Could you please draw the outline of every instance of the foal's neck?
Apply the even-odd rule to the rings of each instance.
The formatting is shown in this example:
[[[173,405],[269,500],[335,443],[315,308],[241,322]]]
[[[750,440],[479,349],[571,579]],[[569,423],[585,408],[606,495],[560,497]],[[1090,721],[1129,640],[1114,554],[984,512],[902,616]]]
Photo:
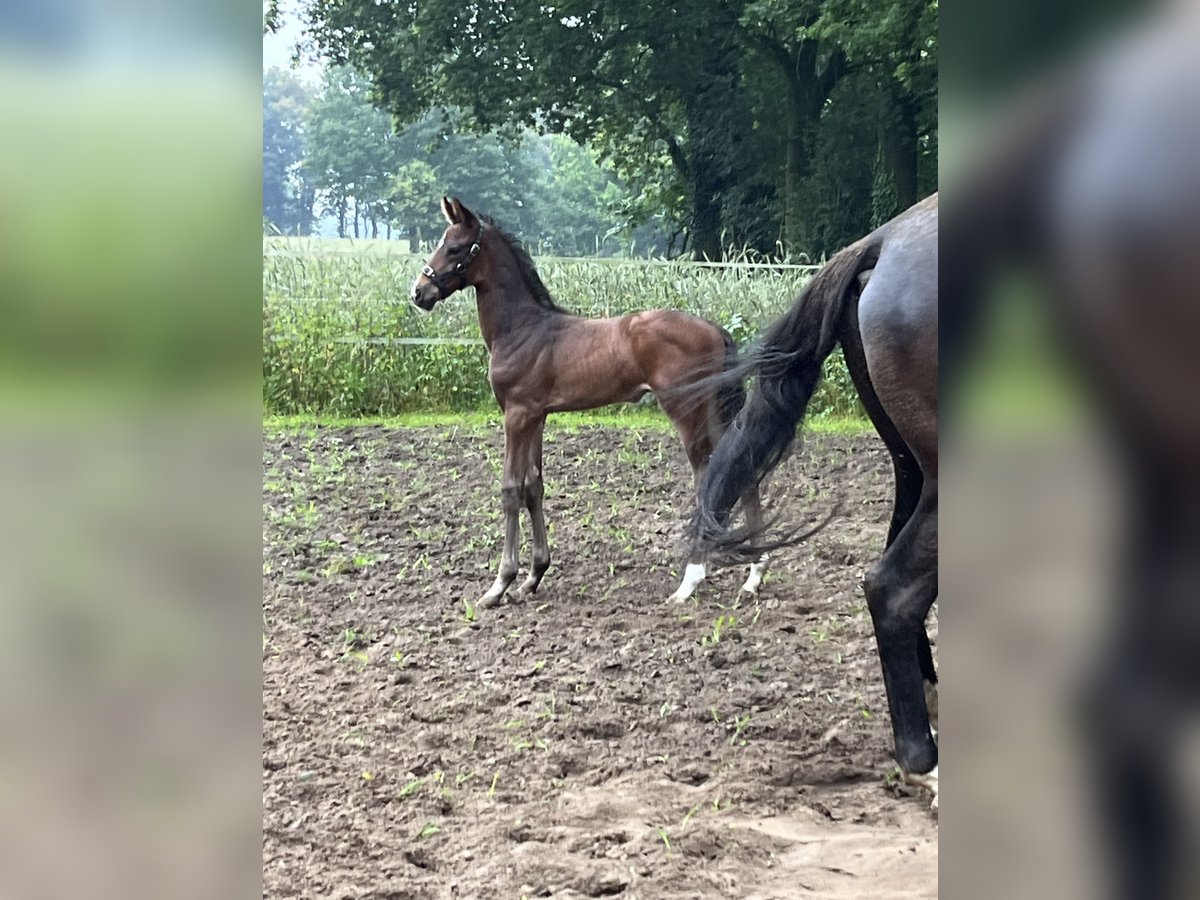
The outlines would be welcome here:
[[[487,244],[490,263],[484,276],[475,283],[477,310],[483,339],[490,353],[495,342],[504,340],[529,329],[555,313],[538,302],[522,274],[520,266],[506,242],[493,232],[486,232],[483,239]]]

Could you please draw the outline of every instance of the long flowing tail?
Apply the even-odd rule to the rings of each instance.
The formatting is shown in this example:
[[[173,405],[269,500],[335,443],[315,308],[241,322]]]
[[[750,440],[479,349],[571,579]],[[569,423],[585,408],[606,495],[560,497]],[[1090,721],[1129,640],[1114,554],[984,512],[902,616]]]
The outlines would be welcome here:
[[[731,424],[745,403],[746,397],[743,377],[724,379],[717,389],[717,407],[722,432]],[[721,329],[725,350],[723,373],[730,373],[738,369],[739,359],[736,344],[727,330]]]
[[[797,423],[802,419],[820,376],[822,364],[836,344],[850,286],[859,273],[872,265],[879,249],[867,238],[837,253],[807,284],[788,311],[768,327],[757,346],[722,377],[741,380],[750,374],[756,376],[754,389],[712,455],[698,492],[698,503],[692,530],[694,545],[703,551],[730,554],[753,536],[746,532],[727,532],[726,525],[732,507],[747,489],[760,484],[782,459],[794,439]]]

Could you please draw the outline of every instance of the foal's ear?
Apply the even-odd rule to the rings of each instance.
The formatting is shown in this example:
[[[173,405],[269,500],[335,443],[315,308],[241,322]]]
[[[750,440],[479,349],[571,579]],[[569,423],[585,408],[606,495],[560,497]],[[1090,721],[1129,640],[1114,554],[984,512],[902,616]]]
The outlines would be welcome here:
[[[441,208],[444,216],[449,224],[453,225],[461,222],[461,216],[457,207],[460,206],[457,200],[452,201],[449,197],[443,196],[441,202]]]
[[[456,215],[456,221],[460,224],[473,228],[477,223],[477,218],[474,213],[467,208],[458,198],[452,198],[451,202]]]

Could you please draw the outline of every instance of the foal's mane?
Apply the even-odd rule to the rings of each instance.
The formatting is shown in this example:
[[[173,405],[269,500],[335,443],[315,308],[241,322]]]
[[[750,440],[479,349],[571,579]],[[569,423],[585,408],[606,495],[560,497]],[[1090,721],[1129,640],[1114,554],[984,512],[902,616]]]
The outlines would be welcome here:
[[[558,312],[568,312],[557,304],[540,278],[529,252],[518,238],[506,231],[488,215],[476,214],[482,223],[493,230],[504,240],[516,260],[519,273],[537,303],[544,308]]]

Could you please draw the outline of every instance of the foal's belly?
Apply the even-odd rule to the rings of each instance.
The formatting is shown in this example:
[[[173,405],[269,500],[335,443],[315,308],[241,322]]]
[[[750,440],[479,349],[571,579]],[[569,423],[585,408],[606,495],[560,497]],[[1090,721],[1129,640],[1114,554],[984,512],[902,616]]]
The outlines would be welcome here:
[[[546,412],[561,412],[585,410],[623,402],[635,402],[651,391],[650,386],[642,382],[632,386],[610,382],[606,384],[584,385],[573,385],[571,390],[554,389],[546,406]]]

